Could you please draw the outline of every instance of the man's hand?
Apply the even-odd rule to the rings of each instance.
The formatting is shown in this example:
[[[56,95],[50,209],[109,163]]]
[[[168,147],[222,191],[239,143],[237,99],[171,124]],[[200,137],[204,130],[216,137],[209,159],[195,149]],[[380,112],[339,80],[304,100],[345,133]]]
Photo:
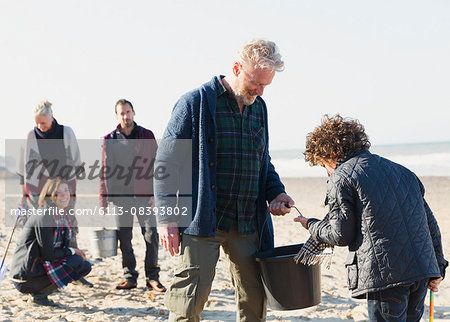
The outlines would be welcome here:
[[[174,222],[168,222],[170,223],[161,224],[158,230],[160,238],[160,242],[162,246],[168,250],[171,256],[174,256],[174,254],[179,254],[179,247],[181,242],[181,238],[178,226],[178,223]]]
[[[295,218],[294,219],[295,223],[296,222],[302,223],[300,224],[306,229],[308,229],[307,224],[308,218],[307,218],[302,215],[299,216]]]
[[[442,282],[443,278],[441,277],[437,279],[435,279],[430,281],[428,285],[428,289],[429,289],[434,292],[438,292],[438,287],[441,282]]]
[[[272,214],[276,216],[285,215],[285,214],[290,212],[290,209],[295,203],[292,198],[285,193],[280,193],[277,197],[270,202],[269,206],[269,210]],[[286,203],[289,206],[289,207],[286,207]]]
[[[154,196],[153,196],[151,198],[150,196],[149,202],[148,204],[150,205],[148,206],[152,208],[155,207],[155,203]]]

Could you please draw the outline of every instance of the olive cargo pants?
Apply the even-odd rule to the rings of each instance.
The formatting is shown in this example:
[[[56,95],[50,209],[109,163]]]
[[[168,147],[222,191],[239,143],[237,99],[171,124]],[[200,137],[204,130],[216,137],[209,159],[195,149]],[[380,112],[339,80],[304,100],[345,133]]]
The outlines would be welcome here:
[[[233,285],[235,289],[235,296],[237,304],[237,321],[264,321],[266,316],[266,305],[267,301],[260,276],[260,268],[252,255],[257,251],[258,241],[258,233],[248,236],[239,236],[237,232],[237,224],[235,223],[228,233],[216,232],[216,237],[202,237],[183,234],[181,248],[181,263],[175,274],[174,279],[165,296],[165,303],[170,311],[169,321],[200,321],[200,315],[208,298],[215,274],[215,270],[221,245],[230,263],[230,271]]]

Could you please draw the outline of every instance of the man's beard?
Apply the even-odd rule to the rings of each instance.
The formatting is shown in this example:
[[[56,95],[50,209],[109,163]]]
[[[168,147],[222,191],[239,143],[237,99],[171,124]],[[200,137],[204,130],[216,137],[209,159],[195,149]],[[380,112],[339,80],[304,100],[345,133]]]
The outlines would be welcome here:
[[[123,122],[122,124],[122,128],[132,128],[134,124],[134,121],[130,121],[132,122]]]
[[[238,102],[241,103],[246,106],[252,105],[256,99],[257,95],[249,97],[246,95],[249,93],[245,90],[241,91],[235,91],[235,97]]]

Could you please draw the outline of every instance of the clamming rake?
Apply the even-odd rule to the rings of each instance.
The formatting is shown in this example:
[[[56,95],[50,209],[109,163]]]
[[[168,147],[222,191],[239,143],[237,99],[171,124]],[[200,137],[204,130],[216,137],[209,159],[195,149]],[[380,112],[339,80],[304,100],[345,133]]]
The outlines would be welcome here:
[[[23,211],[26,207],[26,204],[21,207],[18,207],[19,210],[18,215],[16,218],[14,226],[7,244],[2,260],[0,270],[0,282],[2,282],[6,273],[7,269],[7,267],[5,263],[5,259],[7,255],[8,250],[15,230],[20,217]]]

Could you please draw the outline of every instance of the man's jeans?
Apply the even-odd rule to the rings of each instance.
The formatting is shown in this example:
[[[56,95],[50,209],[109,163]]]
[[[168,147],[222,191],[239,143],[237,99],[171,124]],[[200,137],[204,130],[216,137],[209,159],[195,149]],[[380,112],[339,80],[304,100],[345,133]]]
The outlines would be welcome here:
[[[424,311],[424,303],[426,295],[429,278],[425,279],[403,285],[372,293],[368,293],[368,297],[367,297],[369,317],[370,321],[420,321]]]
[[[154,215],[140,215],[139,210],[149,206],[148,203],[143,202],[137,198],[130,197],[114,198],[113,203],[117,206],[121,207],[122,215],[116,217],[118,228],[118,238],[122,255],[122,266],[124,270],[124,275],[125,279],[133,283],[137,283],[138,273],[136,270],[136,260],[132,245],[134,213],[135,213],[141,227],[141,231],[144,238],[146,251],[145,252],[145,268],[146,280],[159,280],[159,275],[160,269],[158,265],[158,254],[159,240],[156,225],[156,219]]]

